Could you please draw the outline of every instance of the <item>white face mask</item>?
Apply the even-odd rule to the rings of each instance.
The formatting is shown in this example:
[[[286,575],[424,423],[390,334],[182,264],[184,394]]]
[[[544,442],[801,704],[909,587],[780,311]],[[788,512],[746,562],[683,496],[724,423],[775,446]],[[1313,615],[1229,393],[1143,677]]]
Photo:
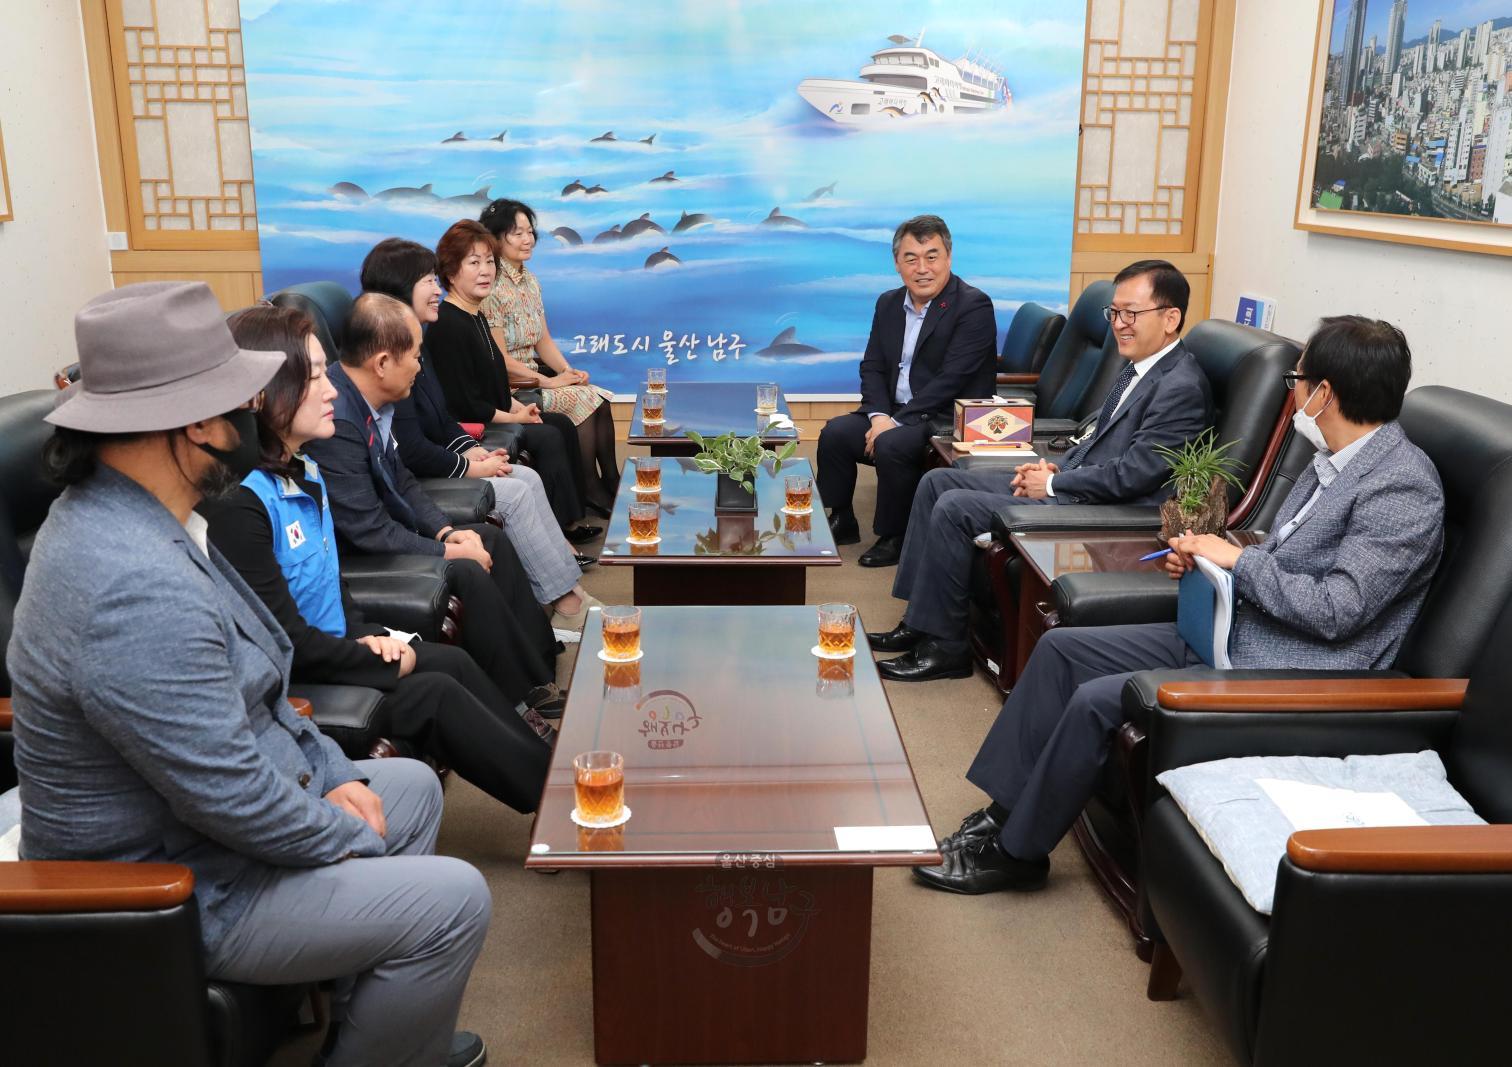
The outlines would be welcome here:
[[[1315,416],[1305,414],[1306,409],[1316,395],[1316,387],[1309,395],[1306,401],[1293,413],[1292,420],[1294,429],[1320,452],[1330,451],[1325,438],[1317,423],[1317,418],[1326,410],[1332,401],[1331,397]]]

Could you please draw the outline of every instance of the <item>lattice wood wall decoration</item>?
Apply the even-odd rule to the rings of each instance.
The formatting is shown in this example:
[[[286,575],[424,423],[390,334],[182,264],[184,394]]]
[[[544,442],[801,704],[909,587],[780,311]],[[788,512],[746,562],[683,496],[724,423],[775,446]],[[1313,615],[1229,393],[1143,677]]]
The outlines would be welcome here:
[[[1089,0],[1074,248],[1081,250],[1192,251],[1193,236],[1213,10],[1213,0]]]
[[[178,250],[203,249],[238,250],[257,248],[257,227],[238,0],[107,0],[118,125],[126,168],[131,247],[135,249]]]

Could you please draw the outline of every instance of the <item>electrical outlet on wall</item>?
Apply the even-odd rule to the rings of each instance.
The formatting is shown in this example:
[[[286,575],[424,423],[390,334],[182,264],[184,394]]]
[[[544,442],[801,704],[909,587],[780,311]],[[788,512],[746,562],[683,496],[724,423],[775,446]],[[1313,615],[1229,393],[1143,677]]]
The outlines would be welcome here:
[[[107,232],[107,242],[109,250],[114,251],[123,251],[128,250],[128,240],[126,232],[114,231]]]

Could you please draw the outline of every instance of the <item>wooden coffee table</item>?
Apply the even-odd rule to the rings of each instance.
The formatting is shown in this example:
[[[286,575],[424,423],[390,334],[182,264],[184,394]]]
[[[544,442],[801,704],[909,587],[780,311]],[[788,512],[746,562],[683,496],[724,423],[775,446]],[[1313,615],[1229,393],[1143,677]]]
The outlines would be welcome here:
[[[690,428],[707,438],[731,431],[747,436],[759,433],[767,447],[776,448],[799,439],[797,428],[765,430],[769,420],[755,413],[756,382],[672,382],[668,383],[663,424],[647,426],[643,421],[640,395],[636,400],[627,436],[627,445],[647,447],[653,455],[692,456],[698,449],[685,435]],[[777,413],[792,418],[785,396],[779,392]]]
[[[590,871],[595,1059],[603,1064],[859,1062],[866,1054],[873,868],[940,863],[929,820],[860,624],[852,660],[822,661],[809,652],[817,637],[817,611],[803,606],[683,607],[644,608],[640,662],[605,664],[599,609],[589,615],[526,866]],[[573,755],[602,748],[624,755],[627,823],[611,830],[585,830],[574,824]]]
[[[789,460],[775,476],[769,467],[759,470],[755,482],[757,502],[756,514],[715,512],[716,475],[699,471],[689,457],[663,457],[659,545],[647,546],[629,544],[629,505],[639,499],[634,490],[636,476],[633,463],[626,463],[598,562],[604,567],[632,567],[634,604],[804,604],[807,572],[810,567],[842,565],[816,490],[809,516],[784,514],[784,479],[788,474],[814,474],[807,459]]]

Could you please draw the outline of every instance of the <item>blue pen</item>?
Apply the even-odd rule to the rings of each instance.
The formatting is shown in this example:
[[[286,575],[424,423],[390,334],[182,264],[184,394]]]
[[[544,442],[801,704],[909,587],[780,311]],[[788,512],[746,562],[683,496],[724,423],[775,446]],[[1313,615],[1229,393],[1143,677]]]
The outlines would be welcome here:
[[[1168,547],[1145,555],[1139,558],[1138,562],[1144,562],[1151,561],[1169,554],[1174,550]]]

